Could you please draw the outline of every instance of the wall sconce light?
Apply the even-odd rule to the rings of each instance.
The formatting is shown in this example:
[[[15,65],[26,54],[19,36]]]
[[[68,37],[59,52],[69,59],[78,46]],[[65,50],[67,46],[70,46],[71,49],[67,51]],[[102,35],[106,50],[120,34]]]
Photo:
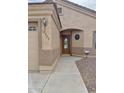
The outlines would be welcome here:
[[[91,52],[87,50],[85,52],[84,50],[85,57],[87,61],[88,56],[90,53]]]
[[[44,19],[43,17],[42,22],[45,28],[48,24],[48,21],[45,17]]]
[[[46,31],[46,28],[48,24],[48,22],[47,18],[42,18],[41,21],[42,25],[43,23],[44,31],[43,32],[49,41],[49,37]]]

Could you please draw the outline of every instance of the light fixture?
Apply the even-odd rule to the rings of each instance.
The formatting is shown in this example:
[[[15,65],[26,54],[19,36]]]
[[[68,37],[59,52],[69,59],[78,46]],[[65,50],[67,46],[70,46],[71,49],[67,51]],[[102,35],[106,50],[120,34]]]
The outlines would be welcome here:
[[[47,18],[43,18],[42,17],[41,22],[43,25],[43,29],[44,27],[43,32],[49,41],[49,37],[46,31],[47,31],[46,28],[48,24],[48,19]]]
[[[45,28],[48,24],[48,20],[46,18],[42,18],[42,22]]]
[[[90,55],[90,51],[86,50],[85,52],[84,50],[85,57],[87,60],[89,53]]]

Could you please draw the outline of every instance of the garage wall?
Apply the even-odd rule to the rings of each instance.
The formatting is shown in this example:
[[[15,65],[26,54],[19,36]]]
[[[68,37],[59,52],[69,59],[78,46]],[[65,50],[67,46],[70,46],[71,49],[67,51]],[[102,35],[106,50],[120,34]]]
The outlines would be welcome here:
[[[38,70],[39,60],[39,53],[38,49],[39,51],[38,42],[38,30],[36,31],[28,31],[28,69],[31,70]],[[36,26],[34,27],[38,28],[38,23],[29,23],[28,25],[32,27]]]

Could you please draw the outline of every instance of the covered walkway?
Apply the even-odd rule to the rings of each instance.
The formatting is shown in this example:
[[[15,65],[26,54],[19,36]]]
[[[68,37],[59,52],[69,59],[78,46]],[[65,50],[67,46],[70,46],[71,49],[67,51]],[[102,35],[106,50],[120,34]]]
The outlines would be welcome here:
[[[29,77],[28,81],[29,80],[28,84],[29,88],[28,93],[88,93],[88,92],[81,77],[81,76],[75,63],[76,60],[80,60],[82,58],[78,57],[67,56],[63,56],[61,57],[59,62],[54,70],[50,72],[48,71],[43,71],[39,73],[29,73]]]

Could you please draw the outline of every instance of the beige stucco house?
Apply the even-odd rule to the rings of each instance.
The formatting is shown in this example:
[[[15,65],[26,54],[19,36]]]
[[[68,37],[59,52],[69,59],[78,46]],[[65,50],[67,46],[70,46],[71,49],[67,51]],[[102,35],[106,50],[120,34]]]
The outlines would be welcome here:
[[[37,71],[42,70],[52,70],[58,61],[61,55],[66,54],[72,56],[82,56],[84,55],[84,51],[86,50],[90,51],[90,56],[95,56],[96,44],[96,13],[95,11],[82,6],[76,4],[66,0],[46,0],[45,2],[41,3],[29,3],[28,6],[28,25],[29,23],[28,32],[28,46],[29,58],[28,65],[29,70],[33,70]]]

